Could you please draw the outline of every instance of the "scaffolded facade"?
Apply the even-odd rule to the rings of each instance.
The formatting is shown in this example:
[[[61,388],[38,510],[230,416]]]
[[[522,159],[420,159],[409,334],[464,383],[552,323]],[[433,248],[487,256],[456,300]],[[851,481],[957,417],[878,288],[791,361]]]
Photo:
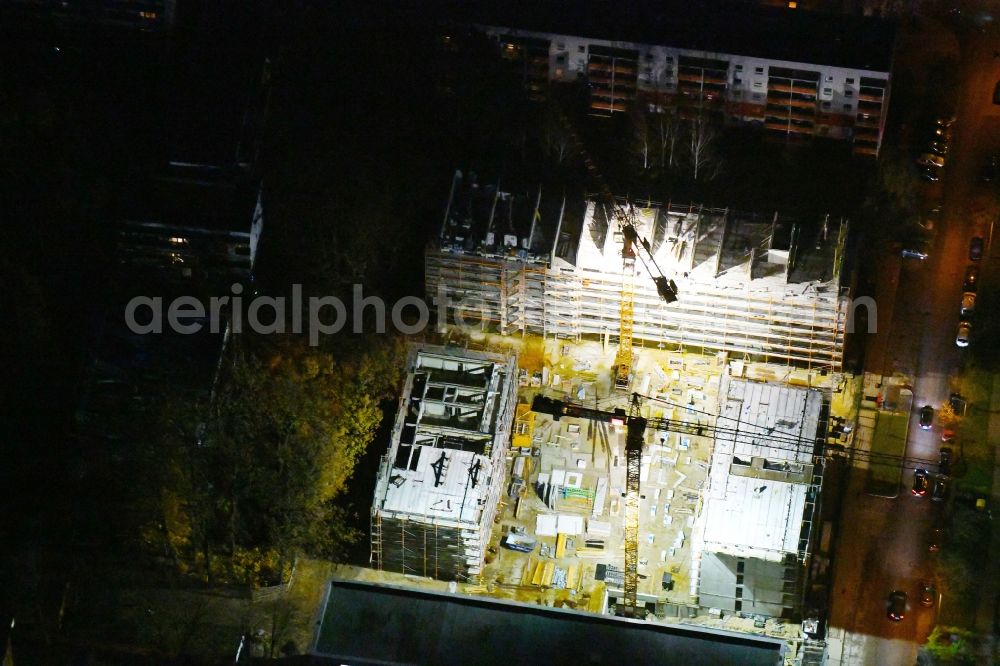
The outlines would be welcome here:
[[[438,321],[508,334],[529,333],[575,339],[590,337],[618,338],[624,284],[633,284],[633,338],[638,342],[730,352],[752,359],[836,372],[841,369],[848,308],[847,289],[840,284],[847,228],[847,221],[826,219],[801,223],[774,215],[763,216],[704,206],[648,203],[634,209],[638,236],[648,242],[648,251],[627,269],[622,261],[622,235],[615,220],[600,202],[584,199],[580,201],[506,192],[456,172],[440,235],[428,247],[425,254],[426,289],[437,309]],[[676,282],[679,299],[668,305],[659,297],[652,276],[660,273]],[[636,271],[631,280],[623,280],[623,270]]]
[[[414,347],[409,356],[407,378],[400,402],[387,454],[382,458],[378,474],[371,517],[371,563],[376,569],[445,580],[467,581],[481,572],[504,480],[504,466],[516,404],[516,357],[431,346]]]

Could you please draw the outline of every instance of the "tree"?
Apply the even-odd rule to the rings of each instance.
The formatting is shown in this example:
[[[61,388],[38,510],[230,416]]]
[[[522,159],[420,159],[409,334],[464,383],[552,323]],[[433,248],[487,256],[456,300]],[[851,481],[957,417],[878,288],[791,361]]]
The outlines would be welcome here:
[[[273,343],[237,339],[225,362],[214,399],[210,402],[174,400],[160,449],[176,452],[161,464],[159,514],[165,547],[190,569],[198,569],[209,582],[219,571],[212,561],[221,556],[228,577],[252,583],[271,583],[285,572],[298,552],[329,558],[338,558],[346,544],[356,538],[344,508],[335,502],[346,487],[359,457],[372,441],[383,416],[379,401],[395,394],[401,375],[403,346],[389,336],[370,342],[366,351],[341,359],[292,337]]]
[[[665,169],[675,167],[675,151],[681,128],[679,120],[676,113],[673,110],[657,113],[654,123],[656,145],[658,149],[658,161],[660,166]]]
[[[556,165],[561,166],[569,160],[574,154],[574,147],[573,136],[565,121],[564,117],[555,101],[548,101],[544,109],[543,142],[545,153],[554,161]]]
[[[713,180],[718,174],[721,166],[717,149],[717,131],[713,125],[706,116],[699,114],[691,119],[688,135],[688,156],[694,180]]]
[[[633,151],[643,172],[649,170],[654,164],[654,145],[655,138],[653,128],[648,114],[641,104],[635,103],[629,113],[630,124],[632,133]]]
[[[975,650],[972,642],[973,636],[971,632],[955,627],[937,625],[928,636],[924,649],[936,662],[951,664],[972,664],[976,662]]]

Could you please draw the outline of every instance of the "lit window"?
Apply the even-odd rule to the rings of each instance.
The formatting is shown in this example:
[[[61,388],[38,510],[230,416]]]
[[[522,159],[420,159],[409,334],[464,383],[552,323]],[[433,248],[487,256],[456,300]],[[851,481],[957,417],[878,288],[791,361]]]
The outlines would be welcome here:
[[[796,9],[797,7],[797,2],[794,0],[789,0],[788,4],[788,8],[791,9]]]
[[[177,245],[188,245],[188,239],[181,237],[171,237],[170,240],[171,243]]]

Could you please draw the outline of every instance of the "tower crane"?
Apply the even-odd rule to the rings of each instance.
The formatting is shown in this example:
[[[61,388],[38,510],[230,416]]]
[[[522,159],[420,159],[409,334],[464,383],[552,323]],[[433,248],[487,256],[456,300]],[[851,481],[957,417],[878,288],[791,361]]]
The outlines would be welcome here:
[[[729,427],[717,425],[706,425],[659,417],[643,417],[640,413],[642,395],[633,392],[629,409],[618,408],[608,411],[538,395],[532,401],[532,411],[550,415],[557,421],[563,416],[587,419],[600,422],[622,424],[626,427],[625,548],[625,559],[623,599],[616,610],[618,615],[633,618],[643,618],[644,612],[637,602],[640,485],[641,458],[647,426],[659,430],[695,436],[712,436],[725,433],[736,443],[753,443],[766,436],[772,445],[782,448],[793,447],[797,450],[806,447],[813,453],[816,446],[815,438],[777,434],[768,429],[757,426]]]

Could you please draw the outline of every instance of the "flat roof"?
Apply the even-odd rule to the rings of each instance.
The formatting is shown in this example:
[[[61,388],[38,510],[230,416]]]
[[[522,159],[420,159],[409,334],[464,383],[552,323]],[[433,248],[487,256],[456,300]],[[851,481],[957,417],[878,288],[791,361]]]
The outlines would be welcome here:
[[[709,475],[709,487],[705,507],[704,550],[777,561],[785,554],[798,552],[806,499],[811,487],[813,456],[823,402],[823,395],[818,390],[734,379],[726,375],[721,385],[718,427]]]
[[[503,469],[494,469],[491,450],[505,443],[496,441],[506,430],[498,431],[498,421],[508,409],[507,400],[516,377],[513,357],[434,347],[417,349],[413,352],[388,452],[377,481],[373,511],[443,524],[478,526],[491,487],[502,480]]]
[[[529,604],[427,592],[353,581],[332,581],[314,652],[325,663],[462,664],[493,665],[560,663],[598,664],[647,663],[708,664],[781,665],[785,643],[778,639],[678,625],[661,625]]]
[[[626,4],[604,1],[568,4],[555,2],[531,3],[486,2],[467,9],[465,19],[472,22],[528,31],[584,37],[601,40],[666,46],[694,51],[745,56],[799,63],[842,67],[886,73],[890,71],[895,38],[895,25],[884,19],[760,6],[754,3],[698,0],[637,0]]]

